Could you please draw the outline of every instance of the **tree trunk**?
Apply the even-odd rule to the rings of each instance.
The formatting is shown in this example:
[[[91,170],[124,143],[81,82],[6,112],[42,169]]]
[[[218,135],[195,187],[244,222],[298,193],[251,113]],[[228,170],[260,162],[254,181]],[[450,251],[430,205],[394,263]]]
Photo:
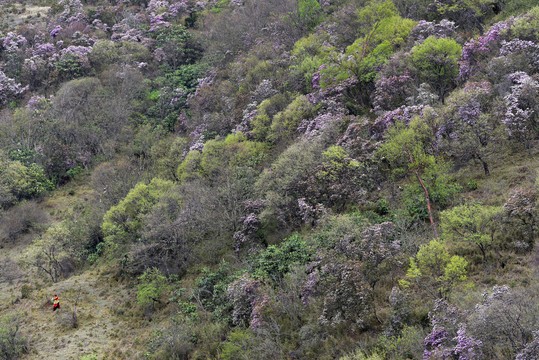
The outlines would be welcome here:
[[[437,230],[433,218],[430,200],[429,193],[420,176],[418,169],[415,169],[414,171],[417,178],[420,184],[424,191],[425,195],[425,199],[429,215],[430,222],[433,230],[434,235],[437,239],[438,235]],[[410,153],[408,151],[407,153],[409,157],[409,158],[412,165],[414,164],[413,159]]]

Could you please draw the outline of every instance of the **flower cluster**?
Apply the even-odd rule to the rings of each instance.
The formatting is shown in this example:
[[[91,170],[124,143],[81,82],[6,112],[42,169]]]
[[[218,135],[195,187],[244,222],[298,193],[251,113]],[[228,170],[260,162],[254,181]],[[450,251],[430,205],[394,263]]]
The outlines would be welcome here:
[[[378,139],[382,137],[390,126],[396,123],[402,123],[407,124],[415,116],[421,115],[425,107],[426,106],[421,105],[413,106],[408,106],[404,105],[394,110],[389,111],[378,117],[375,121],[371,128],[371,135],[374,139]]]
[[[265,205],[265,201],[258,201],[247,201],[245,204],[245,210],[246,216],[240,218],[240,229],[234,233],[233,238],[235,241],[235,250],[238,254],[246,245],[248,251],[252,251],[260,247],[257,242],[261,225],[259,218],[259,215]]]
[[[255,280],[250,277],[249,274],[245,274],[239,278],[228,286],[227,292],[227,296],[233,305],[232,322],[236,325],[242,325],[247,326],[253,323],[257,326],[260,325],[262,320],[260,315],[260,311],[263,306],[262,284],[259,280]]]
[[[406,104],[406,100],[414,94],[413,78],[407,73],[400,75],[396,75],[388,77],[382,77],[376,81],[376,88],[373,99],[373,111],[378,113],[384,111],[393,110]]]
[[[25,37],[14,32],[10,32],[6,34],[6,36],[0,39],[2,41],[2,45],[4,49],[7,53],[15,53],[24,48],[27,44],[27,40]]]
[[[454,22],[446,19],[442,19],[437,25],[435,21],[429,22],[421,19],[414,29],[412,29],[409,36],[410,40],[417,44],[422,42],[426,39],[431,36],[435,36],[437,38],[448,38],[453,37],[456,33],[456,27]]]
[[[539,71],[539,45],[532,41],[528,41],[519,39],[514,39],[510,41],[501,41],[500,55],[508,57],[519,56],[523,56],[534,71]]]
[[[32,55],[47,56],[52,56],[55,52],[56,54],[56,48],[54,44],[48,43],[43,43],[45,44],[40,44],[33,48]]]
[[[516,72],[509,75],[509,79],[513,82],[510,93],[504,97],[506,108],[505,115],[503,122],[506,126],[510,136],[520,139],[534,138],[537,134],[537,118],[539,111],[539,82],[524,72]]]
[[[74,60],[81,66],[85,68],[89,68],[90,66],[88,56],[92,51],[92,47],[78,46],[70,46],[60,51],[61,59],[65,59],[69,58]]]
[[[6,104],[15,99],[25,91],[29,88],[27,87],[22,87],[20,83],[16,83],[16,81],[6,76],[4,72],[0,71],[0,107]]]
[[[52,104],[54,97],[48,98],[44,96],[39,95],[35,95],[31,97],[26,106],[26,108],[37,112],[40,111],[50,108]]]
[[[460,61],[460,74],[461,78],[466,79],[476,74],[480,68],[481,61],[498,49],[502,39],[502,32],[510,26],[514,19],[512,18],[509,20],[492,25],[490,29],[482,36],[481,36],[476,40],[472,40],[466,43],[462,49],[462,53]]]

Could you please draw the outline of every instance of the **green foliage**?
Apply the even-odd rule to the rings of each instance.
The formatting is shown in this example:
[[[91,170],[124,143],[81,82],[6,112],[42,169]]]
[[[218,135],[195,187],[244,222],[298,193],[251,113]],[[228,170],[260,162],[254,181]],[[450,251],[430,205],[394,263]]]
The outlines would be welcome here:
[[[195,40],[193,36],[184,26],[178,25],[171,25],[173,26],[164,27],[156,31],[155,37],[156,41],[156,48],[161,49],[165,55],[167,65],[172,69],[178,69],[181,65],[192,64],[202,56],[202,50],[199,44]]]
[[[386,143],[379,148],[379,154],[387,159],[391,164],[395,174],[402,174],[410,171],[421,170],[430,166],[434,166],[436,161],[434,157],[427,152],[427,150],[431,144],[430,131],[426,123],[425,124],[421,118],[417,117],[410,121],[409,125],[398,123],[388,129],[388,133],[386,137]]]
[[[279,93],[268,99],[263,100],[257,107],[255,116],[251,121],[252,133],[256,140],[262,141],[266,139],[270,130],[272,120],[275,115],[288,105],[288,96]]]
[[[353,352],[345,355],[339,358],[339,360],[382,360],[384,359],[383,355],[381,355],[377,353],[376,352],[370,355],[365,355],[365,353],[362,349],[358,349]]]
[[[99,359],[97,355],[95,354],[87,354],[89,355],[84,355],[79,358],[79,360],[97,360]]]
[[[201,276],[195,281],[196,289],[195,290],[196,298],[202,303],[203,307],[212,313],[215,320],[232,324],[232,319],[231,315],[232,309],[232,305],[227,296],[227,289],[229,284],[236,280],[238,276],[232,270],[226,262],[221,262],[218,268],[213,272],[206,268],[203,268]]]
[[[297,0],[298,12],[298,22],[300,26],[304,28],[309,30],[313,30],[319,23],[321,19],[321,7],[317,0]]]
[[[273,162],[270,168],[265,170],[259,177],[254,186],[256,192],[269,202],[261,215],[262,220],[273,224],[279,214],[285,218],[297,215],[297,200],[301,191],[299,184],[307,178],[308,172],[318,164],[322,150],[321,144],[316,141],[311,142],[301,141],[293,144],[287,149],[281,153],[277,159]]]
[[[134,65],[143,62],[151,62],[151,54],[147,47],[139,43],[127,41],[117,42],[101,39],[96,42],[92,47],[92,51],[88,56],[91,66],[97,70],[103,70],[113,64],[123,64],[125,63]]]
[[[351,214],[344,214],[327,217],[322,220],[321,224],[317,227],[317,231],[311,234],[309,242],[313,242],[318,248],[333,248],[339,240],[349,236],[356,238],[360,238],[361,230],[368,225],[368,221],[364,218],[363,218],[359,212],[356,212]]]
[[[82,65],[79,61],[79,59],[76,55],[68,53],[64,55],[56,62],[55,66],[58,71],[67,79],[72,79],[80,77],[85,74],[85,70]]]
[[[517,19],[511,27],[511,31],[514,37],[524,40],[533,41],[537,42],[539,39],[539,6],[534,6],[528,13],[521,17]],[[512,4],[514,2],[510,2],[508,5]]]
[[[176,174],[177,170],[183,159],[183,155],[188,149],[188,139],[176,136],[171,136],[164,139],[151,148],[152,157],[156,159],[156,167],[155,172],[156,176],[166,180],[177,181],[179,180]]]
[[[412,20],[400,18],[394,4],[390,1],[373,1],[364,8],[358,12],[358,23],[362,24],[361,32],[365,35],[359,38],[342,53],[337,48],[331,47],[326,48],[323,57],[324,62],[327,66],[321,70],[321,87],[324,89],[330,86],[334,86],[343,81],[350,79],[359,85],[344,91],[352,106],[362,105],[366,106],[370,103],[368,88],[368,84],[372,84],[380,67],[389,59],[391,55],[405,43],[409,33],[417,23]]]
[[[162,298],[166,296],[170,292],[171,288],[166,277],[156,268],[149,268],[139,278],[140,283],[137,288],[137,303],[142,306],[154,305],[162,301]]]
[[[60,278],[68,274],[72,269],[73,257],[71,240],[73,235],[65,223],[59,223],[59,224],[49,227],[44,234],[36,238],[26,252],[22,263],[51,279],[54,283],[58,282]]]
[[[27,341],[20,333],[20,320],[14,316],[3,316],[0,320],[0,359],[5,360],[14,360],[18,358],[29,350],[28,347]]]
[[[268,148],[266,144],[260,142],[250,141],[240,132],[228,135],[225,139],[219,138],[207,141],[204,146],[201,154],[198,150],[189,152],[184,161],[178,167],[176,175],[180,181],[184,181],[201,177],[212,179],[216,179],[222,173],[232,171],[241,167],[254,167],[259,164]]]
[[[249,359],[249,352],[245,351],[249,348],[249,344],[255,340],[252,334],[249,330],[244,330],[238,328],[230,333],[228,339],[224,344],[219,358],[225,360]]]
[[[321,169],[316,176],[329,182],[337,182],[342,174],[348,169],[353,170],[359,168],[361,165],[357,160],[350,160],[344,148],[335,145],[330,147],[322,153],[322,165]]]
[[[312,91],[312,86],[313,74],[318,71],[318,70],[323,63],[322,57],[324,44],[328,39],[326,32],[314,32],[298,40],[295,44],[291,52],[293,56],[294,64],[290,66],[290,71],[294,77],[299,81],[304,80],[304,89],[308,92]]]
[[[210,178],[224,169],[232,169],[244,166],[254,166],[258,165],[264,154],[267,149],[267,145],[263,143],[251,141],[247,140],[246,136],[240,132],[228,135],[225,139],[216,139],[210,140],[205,143],[200,164],[203,175]]]
[[[458,245],[466,247],[470,245],[474,245],[478,247],[483,257],[483,261],[486,261],[486,250],[493,245],[495,238],[494,234],[499,228],[500,215],[502,211],[502,207],[490,206],[486,206],[476,203],[471,203],[452,208],[441,213],[441,227],[443,232],[444,238],[454,242]]]
[[[30,199],[38,196],[49,190],[53,189],[54,185],[47,177],[44,170],[38,165],[34,163],[26,165],[17,160],[12,162],[0,152],[0,208],[10,206],[24,199]]]
[[[379,353],[386,354],[385,359],[409,359],[420,358],[424,350],[423,342],[426,335],[424,330],[417,326],[405,326],[400,335],[398,336],[390,337],[382,334],[378,340]]]
[[[142,228],[142,216],[150,212],[151,209],[165,193],[173,187],[173,182],[154,178],[149,184],[139,183],[135,186],[119,204],[108,210],[103,219],[102,229],[108,249],[113,252],[118,246],[135,240]]]
[[[451,172],[451,165],[438,158],[437,161],[431,164],[423,170],[422,179],[429,193],[430,201],[439,208],[444,208],[451,204],[452,198],[463,189],[455,180]],[[425,206],[424,191],[419,183],[415,182],[405,186],[403,197],[405,207],[411,218],[417,220],[423,219],[428,219],[428,214]]]
[[[297,97],[287,106],[285,110],[275,115],[271,124],[270,133],[268,137],[270,141],[277,141],[281,139],[287,139],[293,136],[296,132],[302,120],[306,120],[314,115],[314,107],[310,101],[304,96],[302,95]]]
[[[310,260],[313,254],[311,250],[299,234],[294,234],[278,245],[271,245],[260,253],[256,261],[256,269],[254,273],[254,277],[265,277],[271,279],[277,283],[280,282],[293,265],[304,265]]]
[[[458,44],[455,40],[446,38],[438,38],[431,36],[422,43],[413,47],[411,51],[411,60],[419,75],[421,82],[427,82],[432,88],[437,90],[443,103],[447,93],[455,86],[459,72],[458,62],[460,59],[462,46]]]
[[[185,158],[178,166],[176,172],[176,177],[180,182],[184,182],[196,179],[201,177],[202,170],[200,165],[202,158],[202,153],[196,150],[193,150],[188,153]]]
[[[431,296],[435,298],[448,298],[457,285],[467,280],[466,270],[467,262],[464,258],[456,255],[452,256],[449,253],[446,245],[439,240],[434,239],[427,244],[421,246],[415,258],[410,258],[410,265],[407,271],[405,279],[400,280],[400,285],[404,288],[414,286],[424,290]]]

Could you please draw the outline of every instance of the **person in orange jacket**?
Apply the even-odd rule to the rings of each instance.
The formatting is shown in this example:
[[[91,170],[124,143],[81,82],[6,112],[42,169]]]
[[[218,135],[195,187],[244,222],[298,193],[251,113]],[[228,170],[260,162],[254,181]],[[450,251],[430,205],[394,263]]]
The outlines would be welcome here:
[[[58,296],[57,297],[56,293],[52,299],[53,305],[53,309],[51,310],[56,311],[58,309],[60,309],[60,304]]]

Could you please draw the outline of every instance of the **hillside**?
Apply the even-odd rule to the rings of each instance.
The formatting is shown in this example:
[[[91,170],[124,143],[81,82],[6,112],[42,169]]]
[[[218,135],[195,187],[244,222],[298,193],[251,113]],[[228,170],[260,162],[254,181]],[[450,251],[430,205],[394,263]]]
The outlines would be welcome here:
[[[342,360],[423,359],[503,359],[530,360],[539,358],[539,264],[537,203],[539,191],[539,8],[534,1],[468,0],[202,0],[0,0],[0,302],[0,359],[231,359],[338,359]],[[54,312],[51,298],[58,294],[61,307]]]

